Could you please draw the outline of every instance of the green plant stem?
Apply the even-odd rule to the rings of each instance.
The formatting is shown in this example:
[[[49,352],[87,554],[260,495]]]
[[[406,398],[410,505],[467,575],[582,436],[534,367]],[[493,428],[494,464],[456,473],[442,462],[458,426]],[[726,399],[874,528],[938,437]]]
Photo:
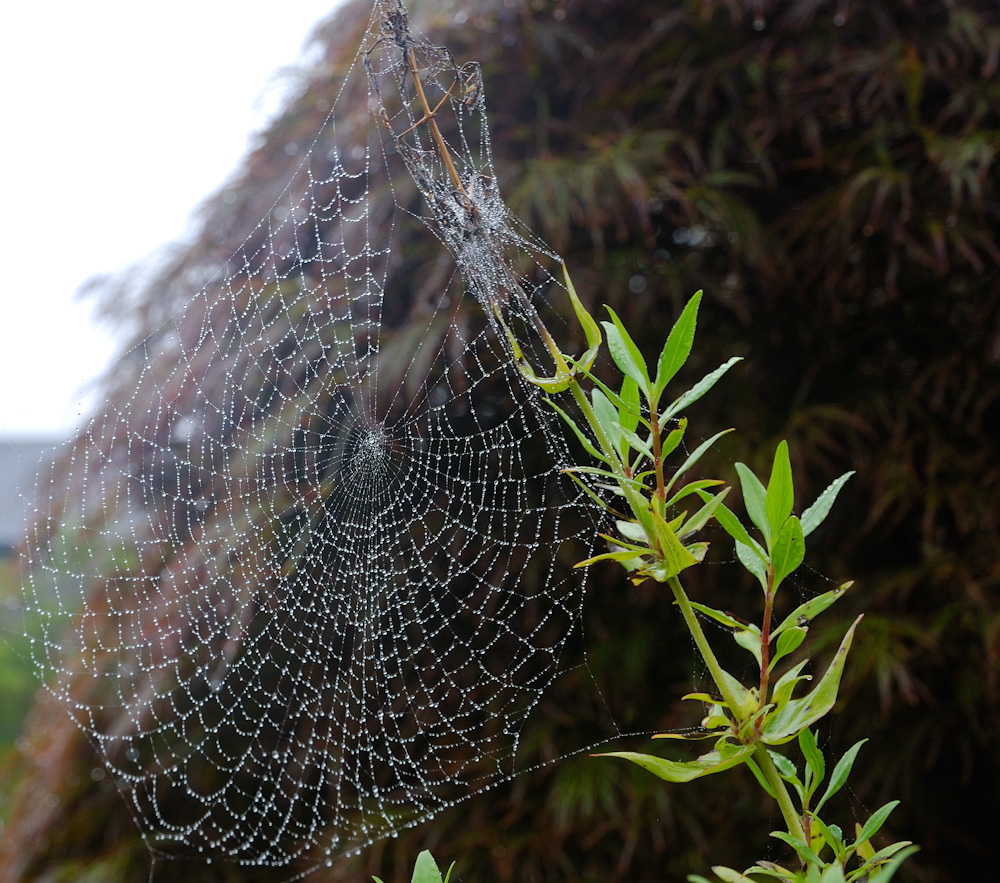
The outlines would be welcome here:
[[[676,575],[668,580],[685,622],[708,669],[726,704],[738,720],[742,710],[742,705],[730,688],[716,657],[709,644],[695,612]],[[781,778],[764,744],[759,742],[755,747],[755,758],[774,794],[789,833],[794,837],[804,840],[805,836],[800,818],[793,805],[785,783]]]
[[[740,717],[742,710],[742,703],[732,691],[714,652],[709,644],[695,612],[678,578],[674,576],[669,578],[668,581],[685,622],[715,684],[719,690],[724,701],[736,719]]]
[[[784,780],[780,776],[773,761],[768,753],[767,746],[763,743],[757,742],[755,746],[754,758],[773,792],[790,835],[799,839],[808,844],[801,820],[793,805]]]

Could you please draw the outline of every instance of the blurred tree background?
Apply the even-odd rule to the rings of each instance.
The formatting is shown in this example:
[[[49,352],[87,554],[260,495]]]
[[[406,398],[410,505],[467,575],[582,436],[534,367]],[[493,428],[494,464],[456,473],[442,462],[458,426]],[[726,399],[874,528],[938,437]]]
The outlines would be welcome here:
[[[810,654],[821,660],[859,611],[867,613],[848,664],[842,705],[821,731],[821,745],[835,755],[866,736],[844,821],[899,796],[890,835],[922,844],[908,876],[929,883],[976,878],[989,855],[993,801],[1000,792],[1000,613],[997,602],[1000,579],[1000,172],[1000,13],[994,0],[504,0],[411,3],[415,28],[465,60],[481,61],[500,185],[513,211],[564,256],[587,305],[612,304],[649,355],[656,353],[684,301],[698,288],[706,289],[690,380],[736,353],[747,361],[690,415],[695,438],[736,426],[705,471],[735,481],[732,462],[743,459],[760,472],[779,438],[790,442],[802,506],[844,470],[858,470],[812,547],[799,583],[806,594],[851,577],[858,585],[810,635]],[[771,820],[750,783],[731,773],[685,787],[670,786],[611,761],[575,757],[521,776],[314,878],[318,880],[407,879],[416,853],[427,845],[469,881],[679,880],[713,861],[741,867],[757,858]],[[149,865],[139,835],[85,740],[62,711],[44,702],[32,709],[20,747],[5,758],[0,880],[146,880]],[[202,237],[180,250],[153,281],[125,279],[102,295],[107,313],[134,324],[137,338],[168,315],[241,246],[297,164],[291,144],[307,146],[325,115],[367,24],[370,2],[351,2],[315,33],[323,59],[303,74],[300,91],[227,187],[203,209]],[[593,574],[585,622],[589,674],[622,727],[669,728],[693,723],[675,700],[698,680],[681,622],[658,587],[628,588],[618,571]],[[416,225],[399,245],[404,261],[388,294],[401,313],[450,273],[449,257]],[[738,612],[754,601],[754,589],[727,563],[720,535],[716,559],[689,579],[691,595]],[[157,867],[156,881],[281,878],[178,861]],[[601,733],[592,683],[579,682],[578,748]],[[559,754],[543,702],[525,739],[535,756]],[[107,380],[111,399],[131,390],[125,361]],[[362,93],[350,126],[370,125]],[[392,195],[382,188],[377,216],[392,213]],[[647,751],[638,736],[621,745]]]

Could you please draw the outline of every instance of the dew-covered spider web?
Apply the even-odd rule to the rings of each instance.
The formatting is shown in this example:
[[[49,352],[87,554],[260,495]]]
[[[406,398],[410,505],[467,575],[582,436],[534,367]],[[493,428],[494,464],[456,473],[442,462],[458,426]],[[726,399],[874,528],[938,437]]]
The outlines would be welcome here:
[[[586,557],[578,496],[559,470],[569,462],[557,418],[515,368],[500,316],[541,371],[546,366],[537,311],[561,291],[551,274],[559,261],[507,212],[491,164],[480,69],[411,34],[404,9],[394,1],[375,5],[368,35],[327,119],[284,192],[217,277],[123,356],[106,402],[55,471],[29,537],[28,606],[41,623],[32,652],[46,683],[99,751],[155,856],[213,856],[250,865],[313,867],[412,825],[518,769],[518,734],[545,690],[568,664],[565,649],[579,627],[583,578],[559,552],[568,541],[579,547],[569,561]],[[452,266],[436,280],[410,280],[413,263],[396,246],[399,229],[417,218],[441,241],[432,244]],[[391,213],[379,213],[373,192],[391,187]],[[344,122],[364,102],[364,125]]]

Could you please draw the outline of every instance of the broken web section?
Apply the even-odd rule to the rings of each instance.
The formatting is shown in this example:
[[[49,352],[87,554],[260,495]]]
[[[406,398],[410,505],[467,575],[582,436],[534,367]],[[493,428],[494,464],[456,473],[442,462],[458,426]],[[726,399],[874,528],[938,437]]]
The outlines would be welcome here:
[[[519,317],[530,347],[534,304],[550,285],[551,255],[516,229],[496,193],[477,68],[455,66],[424,43],[423,68],[437,67],[437,96],[462,186],[450,189],[413,105],[413,75],[384,5],[373,12],[371,33],[330,115],[288,187],[219,277],[121,358],[105,406],[65,455],[29,537],[28,606],[42,624],[32,643],[39,672],[110,768],[154,856],[218,856],[248,865],[315,866],[418,822],[517,770],[518,737],[525,720],[562,667],[564,650],[579,623],[583,578],[561,564],[560,549],[577,536],[579,500],[559,471],[569,460],[554,419],[512,364],[508,343],[495,324],[498,309]],[[463,280],[418,291],[393,272],[406,262],[394,246],[402,224],[420,216],[456,258]],[[348,112],[354,102],[385,108],[387,75],[399,88],[387,138],[386,112],[352,125]],[[391,186],[393,215],[379,216],[373,192]],[[463,134],[475,116],[476,138]]]

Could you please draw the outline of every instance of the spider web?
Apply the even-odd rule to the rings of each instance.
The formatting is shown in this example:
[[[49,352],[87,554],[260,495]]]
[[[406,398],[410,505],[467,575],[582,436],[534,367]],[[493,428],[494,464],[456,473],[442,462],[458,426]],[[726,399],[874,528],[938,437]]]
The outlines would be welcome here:
[[[493,172],[479,69],[412,35],[401,4],[376,3],[367,38],[326,121],[286,190],[216,280],[125,354],[115,373],[122,380],[38,496],[44,501],[31,532],[27,604],[41,625],[31,644],[39,671],[111,770],[154,856],[215,856],[249,865],[316,865],[408,827],[516,770],[519,732],[544,691],[565,667],[564,651],[579,624],[583,577],[560,564],[559,548],[579,535],[581,501],[558,471],[570,461],[554,417],[515,369],[497,316],[516,332],[523,350],[544,365],[539,329],[556,257],[520,227],[501,201]],[[455,257],[458,276],[427,293],[391,283],[408,265],[394,245],[400,227],[417,217]],[[359,96],[373,111],[365,128],[337,124]],[[379,217],[372,194],[387,181],[393,192],[393,217]]]

